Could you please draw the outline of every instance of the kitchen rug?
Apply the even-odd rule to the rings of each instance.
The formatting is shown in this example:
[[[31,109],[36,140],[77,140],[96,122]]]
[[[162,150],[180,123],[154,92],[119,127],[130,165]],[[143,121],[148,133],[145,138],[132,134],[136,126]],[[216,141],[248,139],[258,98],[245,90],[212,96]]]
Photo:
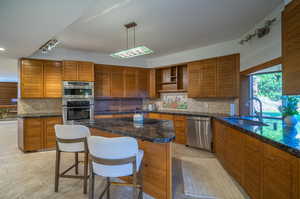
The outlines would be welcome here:
[[[184,194],[186,198],[205,199],[242,199],[246,198],[237,187],[231,178],[221,166],[217,159],[213,158],[188,158],[181,161],[182,166],[182,170],[184,185]]]

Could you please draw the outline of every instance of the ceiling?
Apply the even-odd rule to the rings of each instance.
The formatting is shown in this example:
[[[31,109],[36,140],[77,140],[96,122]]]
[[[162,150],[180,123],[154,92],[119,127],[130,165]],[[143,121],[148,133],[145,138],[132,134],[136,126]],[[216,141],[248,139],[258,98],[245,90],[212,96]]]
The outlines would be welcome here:
[[[126,30],[123,25],[130,22],[135,21],[138,25],[136,29],[136,39],[137,45],[145,45],[156,52],[150,57],[155,57],[177,52],[184,50],[196,48],[234,39],[239,37],[250,29],[261,20],[283,1],[279,0],[223,0],[221,1],[211,0],[113,0],[107,1],[101,0],[95,3],[85,14],[57,35],[57,37],[62,43],[63,47],[105,53],[111,53],[126,48]]]

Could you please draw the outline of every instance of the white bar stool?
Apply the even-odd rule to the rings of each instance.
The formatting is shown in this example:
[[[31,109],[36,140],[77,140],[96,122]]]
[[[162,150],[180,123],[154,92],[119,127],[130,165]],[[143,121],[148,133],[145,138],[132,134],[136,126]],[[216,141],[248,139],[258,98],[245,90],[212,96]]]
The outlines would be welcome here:
[[[128,137],[108,138],[97,136],[92,136],[88,138],[89,158],[90,177],[89,178],[89,199],[94,199],[94,181],[95,175],[102,176],[107,178],[107,184],[104,190],[101,194],[99,198],[100,199],[107,193],[107,199],[111,198],[110,197],[110,185],[130,186],[134,187],[133,192],[133,197],[136,198],[138,188],[139,190],[138,198],[141,199],[143,198],[143,190],[142,167],[142,163],[144,152],[138,148],[138,144],[135,138]],[[123,183],[111,182],[110,178],[117,177],[123,177],[125,176],[133,176],[133,183]]]
[[[88,154],[87,139],[90,135],[89,128],[81,125],[55,125],[56,143],[56,156],[55,179],[55,192],[58,192],[59,180],[60,177],[67,178],[80,178],[84,180],[83,193],[86,194],[87,192],[88,167]],[[70,167],[61,173],[60,171],[61,152],[68,152],[75,153],[75,164]],[[79,177],[78,173],[78,163],[79,165],[78,157],[78,153],[84,153],[84,175]],[[74,168],[75,168],[75,175],[66,175],[67,172]]]

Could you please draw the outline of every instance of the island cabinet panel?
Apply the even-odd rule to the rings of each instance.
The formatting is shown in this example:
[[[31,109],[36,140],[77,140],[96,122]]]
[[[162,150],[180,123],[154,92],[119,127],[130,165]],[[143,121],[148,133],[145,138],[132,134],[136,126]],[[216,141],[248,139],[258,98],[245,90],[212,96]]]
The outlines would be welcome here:
[[[62,96],[62,63],[60,62],[51,61],[44,63],[44,97],[47,98],[61,98]]]
[[[69,61],[65,60],[67,61],[63,61],[63,80],[66,81],[83,81],[90,82],[94,81],[94,65],[92,62],[76,61]]]
[[[112,68],[111,71],[111,97],[123,97],[124,95],[124,70],[119,68]]]
[[[297,199],[298,195],[299,181],[297,172],[298,170],[298,163],[297,158],[287,153],[273,147],[267,144],[264,144],[263,171],[262,194],[262,198],[267,199],[265,198],[280,199]]]
[[[20,72],[21,80],[20,85],[21,83],[21,98],[43,98],[44,89],[43,76],[43,63],[42,61],[34,60],[21,60]]]
[[[282,28],[283,32],[282,37],[283,67],[283,93],[286,95],[295,95],[300,94],[300,86],[299,88],[300,80],[299,78],[300,74],[300,58],[299,60],[300,54],[300,23],[299,25],[300,17],[300,0],[294,0],[287,6],[283,12],[282,19]]]
[[[171,170],[172,166],[171,143],[155,143],[146,141],[138,140],[139,146],[144,152],[143,163],[143,177],[144,191],[148,194],[157,199],[172,199],[172,172]],[[103,131],[96,129],[91,129],[91,133],[95,136],[114,137],[121,137],[121,135],[114,134]],[[121,179],[128,180],[132,179],[127,177]]]
[[[258,140],[249,136],[245,136],[245,140],[244,155],[245,159],[244,164],[244,187],[249,196],[253,199],[261,199],[262,197],[261,198],[262,190],[261,192],[262,184],[262,179],[263,157],[263,144]]]
[[[173,122],[174,122],[175,133],[176,135],[175,142],[181,144],[187,144],[187,137],[186,133],[187,129],[187,121],[186,116],[181,116],[175,115],[174,118]]]
[[[63,80],[66,81],[77,81],[78,77],[77,68],[77,62],[75,61],[63,61]]]
[[[230,56],[226,56],[218,58],[217,59],[217,89],[216,94],[218,97],[222,97],[226,98],[231,97],[238,97],[238,93],[239,71],[239,55],[228,55]]]
[[[28,118],[18,119],[18,145],[20,149],[24,152],[43,150],[48,149],[52,149],[54,148],[56,144],[55,137],[54,125],[58,124],[62,124],[62,118],[60,117],[46,117],[44,118]]]
[[[111,95],[111,69],[109,66],[99,65],[95,65],[95,97],[110,97]]]
[[[138,83],[137,70],[132,68],[126,68],[124,71],[124,88],[125,88],[124,92],[124,96],[127,97],[137,97],[138,95]]]
[[[225,152],[224,156],[225,160],[225,166],[230,174],[241,184],[243,184],[244,161],[244,134],[241,133],[235,129],[228,127],[227,126],[225,133],[226,144],[225,145]]]

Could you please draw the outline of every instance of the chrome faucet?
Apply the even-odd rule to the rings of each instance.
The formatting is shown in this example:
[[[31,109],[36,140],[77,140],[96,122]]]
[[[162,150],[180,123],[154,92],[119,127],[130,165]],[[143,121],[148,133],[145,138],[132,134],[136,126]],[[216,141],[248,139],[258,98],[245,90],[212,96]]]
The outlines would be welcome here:
[[[262,104],[261,100],[256,97],[251,97],[253,98],[250,98],[246,104],[249,105],[250,102],[254,100],[255,100],[259,103],[260,109],[259,107],[259,112],[255,110],[254,111],[260,122],[264,121],[263,120],[262,108]]]

